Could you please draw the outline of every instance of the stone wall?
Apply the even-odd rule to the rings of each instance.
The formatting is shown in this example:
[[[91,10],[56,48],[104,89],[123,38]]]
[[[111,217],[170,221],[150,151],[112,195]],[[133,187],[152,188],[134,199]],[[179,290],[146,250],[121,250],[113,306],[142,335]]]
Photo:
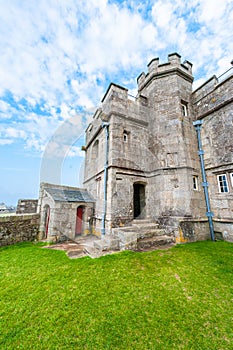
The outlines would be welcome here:
[[[37,239],[38,232],[39,226],[39,214],[28,214],[26,215],[12,215],[0,217],[0,246],[4,246],[27,241],[33,241]]]
[[[138,80],[138,94],[134,101],[129,98],[127,89],[115,84],[110,85],[102,101],[102,110],[97,110],[86,132],[85,186],[97,200],[95,210],[96,230],[99,226],[103,208],[103,173],[105,154],[105,132],[101,128],[101,118],[105,118],[109,123],[109,144],[108,163],[106,227],[114,227],[127,223],[137,216],[134,209],[138,206],[135,191],[136,186],[144,186],[145,200],[140,217],[149,217],[155,220],[159,220],[169,215],[176,224],[176,217],[192,217],[197,218],[205,215],[204,198],[200,186],[197,190],[193,191],[193,176],[201,178],[197,147],[196,132],[192,125],[193,117],[191,101],[192,85],[192,65],[188,62],[182,63],[178,54],[169,55],[167,64],[160,64],[158,59],[151,61],[148,66],[148,74],[142,73]],[[98,145],[98,152],[93,151],[96,141]],[[183,108],[185,104],[187,114],[184,115]]]
[[[227,223],[233,221],[232,215],[233,209],[233,147],[232,139],[233,131],[233,111],[232,107],[233,101],[232,95],[233,75],[226,78],[226,80],[219,82],[217,78],[213,77],[193,93],[193,103],[196,116],[203,121],[201,132],[202,143],[204,152],[205,166],[207,178],[209,185],[209,190],[211,210],[214,214],[214,218],[220,222],[216,222],[217,231],[222,233],[226,231],[225,236],[233,235],[232,224]],[[225,174],[228,184],[228,192],[220,192],[218,184],[218,175]],[[223,229],[223,220],[226,224],[226,229]]]
[[[181,63],[180,55],[173,53],[168,56],[168,62],[160,65],[158,57],[148,64],[148,72],[138,76],[138,95],[133,101],[129,98],[127,89],[115,84],[110,85],[102,101],[102,108],[97,110],[86,132],[85,180],[84,184],[96,200],[95,214],[96,230],[100,225],[103,208],[104,168],[106,137],[101,125],[102,120],[109,122],[107,194],[106,232],[111,234],[111,227],[124,225],[140,215],[136,215],[134,210],[143,200],[134,189],[144,185],[145,206],[143,203],[144,216],[156,221],[177,237],[181,236],[181,242],[209,239],[204,193],[202,186],[202,177],[198,153],[197,136],[192,122],[197,119],[203,119],[202,134],[203,148],[205,152],[205,163],[208,180],[211,205],[215,220],[231,222],[233,207],[233,157],[232,136],[233,132],[232,91],[233,76],[228,76],[220,81],[214,76],[192,93],[192,64],[187,61]],[[226,173],[230,191],[219,193],[217,178],[222,173]],[[225,228],[218,223],[216,227],[222,236],[230,236],[232,231],[231,223]]]
[[[193,241],[209,240],[211,239],[209,226],[208,219],[204,219],[200,220],[184,220],[180,221],[179,225],[178,234],[176,234],[176,242],[178,243],[195,242]],[[233,242],[233,220],[229,220],[229,222],[221,221],[216,220],[218,219],[213,219],[214,232],[215,240],[224,240],[229,242]]]
[[[37,210],[38,200],[34,199],[21,199],[19,200],[18,201],[16,212],[16,214],[24,214],[33,213],[37,213]]]
[[[77,217],[77,211],[78,207],[82,207],[83,211],[82,218],[82,224],[81,233],[87,235],[92,233],[92,226],[94,207],[94,202],[85,202],[84,197],[82,201],[70,201],[64,197],[60,198],[58,195],[59,191],[77,191],[82,189],[74,187],[42,183],[40,187],[40,194],[38,204],[38,211],[40,214],[39,239],[46,239],[51,242],[55,242],[67,240],[67,238],[74,239],[80,233],[76,233]],[[49,191],[51,189],[55,190],[54,195],[56,199],[54,199]],[[82,192],[86,192],[83,188]]]
[[[217,220],[213,220],[215,236],[216,239],[222,239],[226,241],[233,242],[233,219],[229,220],[228,222],[224,221],[224,222],[219,221],[216,219]]]

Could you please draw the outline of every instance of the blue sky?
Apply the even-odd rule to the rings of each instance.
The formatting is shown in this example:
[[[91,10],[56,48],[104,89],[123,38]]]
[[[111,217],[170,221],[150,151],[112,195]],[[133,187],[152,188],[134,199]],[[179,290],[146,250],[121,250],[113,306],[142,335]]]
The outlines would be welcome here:
[[[196,87],[214,74],[219,75],[228,69],[233,56],[232,24],[233,20],[233,0],[153,0],[144,2],[140,1],[72,0],[14,0],[8,1],[0,0],[0,171],[0,202],[16,205],[18,198],[37,198],[40,180],[75,186],[79,187],[83,164],[83,154],[80,150],[84,140],[84,131],[91,118],[93,112],[98,107],[108,85],[112,81],[128,88],[131,94],[136,95],[136,78],[142,72],[153,57],[160,57],[160,62],[166,62],[168,53],[178,52],[183,58],[192,61]]]

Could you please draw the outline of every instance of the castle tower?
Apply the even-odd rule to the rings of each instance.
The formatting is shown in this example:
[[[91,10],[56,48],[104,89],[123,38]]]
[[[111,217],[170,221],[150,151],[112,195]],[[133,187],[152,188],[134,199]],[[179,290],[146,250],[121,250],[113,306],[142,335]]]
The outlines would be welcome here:
[[[93,120],[86,132],[86,156],[84,185],[92,194],[96,200],[95,224],[97,232],[100,232],[103,211],[105,207],[106,232],[111,233],[111,227],[121,226],[136,218],[141,219],[149,217],[155,219],[164,224],[168,220],[170,225],[175,225],[183,218],[196,218],[202,211],[201,205],[202,199],[199,181],[200,176],[199,171],[195,130],[192,125],[193,118],[190,100],[192,91],[192,64],[187,61],[181,64],[181,57],[175,53],[168,56],[168,62],[164,64],[159,64],[159,59],[153,59],[148,65],[148,74],[142,73],[138,78],[138,94],[135,100],[129,98],[127,89],[115,84],[110,85],[102,101],[102,108],[95,113]],[[102,127],[108,123],[108,136],[106,139],[106,128]],[[107,169],[107,181],[104,180],[106,167]],[[106,207],[103,203],[107,198]],[[106,165],[106,150],[107,152],[107,167]]]
[[[191,100],[193,76],[192,75],[192,64],[187,61],[181,64],[181,57],[176,53],[168,55],[168,62],[160,65],[158,58],[152,60],[148,65],[148,74],[142,73],[138,79],[138,94],[147,98],[149,107],[151,112],[150,115],[148,133],[148,147],[151,153],[150,175],[150,189],[148,199],[148,214],[160,220],[172,220],[172,218],[195,217],[204,212],[204,207],[200,209],[202,196],[200,183],[199,162],[196,149],[196,136],[195,131],[192,125],[193,115]]]

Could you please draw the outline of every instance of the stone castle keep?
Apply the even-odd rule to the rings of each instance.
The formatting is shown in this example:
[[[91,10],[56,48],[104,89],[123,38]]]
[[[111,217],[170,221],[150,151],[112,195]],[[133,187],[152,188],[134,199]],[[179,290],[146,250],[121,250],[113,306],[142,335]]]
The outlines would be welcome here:
[[[158,58],[152,60],[148,65],[148,72],[140,74],[137,80],[138,90],[136,98],[132,99],[124,87],[111,83],[102,100],[102,107],[96,111],[91,122],[86,131],[86,145],[82,148],[85,152],[85,171],[83,189],[41,184],[38,210],[41,214],[40,237],[48,237],[65,235],[73,239],[81,233],[92,233],[98,236],[102,236],[103,246],[107,248],[124,249],[135,248],[139,239],[137,231],[144,232],[143,227],[156,235],[164,235],[168,241],[184,242],[210,238],[220,238],[233,240],[233,132],[232,89],[233,79],[232,70],[218,79],[214,76],[193,92],[192,64],[188,61],[181,62],[181,56],[175,53],[168,55],[168,62],[161,64]]]

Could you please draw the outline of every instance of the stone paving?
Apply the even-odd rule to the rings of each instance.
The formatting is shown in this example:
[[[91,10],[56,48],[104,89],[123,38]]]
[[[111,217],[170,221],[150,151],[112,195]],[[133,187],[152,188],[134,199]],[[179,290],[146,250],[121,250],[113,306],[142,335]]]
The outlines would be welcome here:
[[[92,258],[96,258],[107,255],[117,253],[121,250],[112,250],[108,249],[106,250],[96,249],[95,245],[102,240],[96,236],[92,235],[84,236],[79,236],[74,240],[76,241],[68,240],[66,242],[49,245],[42,247],[46,249],[61,250],[65,251],[67,255],[70,259],[82,258],[83,257],[88,256]],[[166,243],[162,245],[150,247],[141,247],[138,249],[133,249],[133,251],[144,252],[154,250],[158,250],[169,249],[175,244],[171,242],[170,243]]]
[[[43,248],[49,249],[66,251],[68,257],[72,259],[75,258],[79,258],[84,257],[90,255],[88,254],[87,253],[87,249],[91,248],[93,246],[93,242],[99,239],[99,238],[93,235],[87,235],[89,236],[84,235],[86,236],[80,236],[76,237],[74,241],[72,240],[67,240],[67,241],[46,246]]]

